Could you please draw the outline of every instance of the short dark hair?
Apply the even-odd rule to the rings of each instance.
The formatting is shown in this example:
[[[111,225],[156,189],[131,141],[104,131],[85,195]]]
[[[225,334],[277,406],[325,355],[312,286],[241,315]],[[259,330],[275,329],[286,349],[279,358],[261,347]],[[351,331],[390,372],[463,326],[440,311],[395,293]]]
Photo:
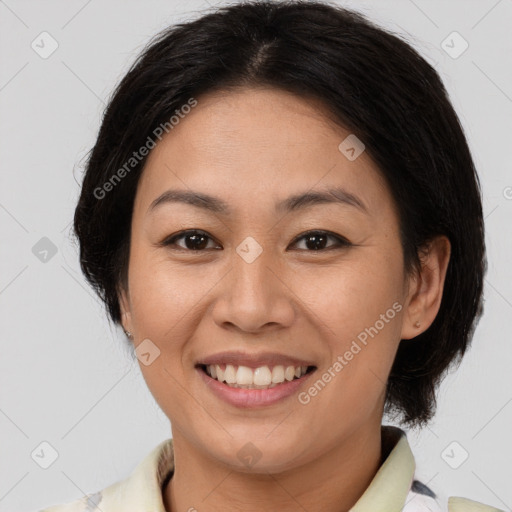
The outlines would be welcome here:
[[[88,156],[83,185],[74,218],[74,229],[79,241],[81,269],[106,306],[110,319],[120,325],[119,290],[126,289],[133,201],[146,158],[141,158],[101,200],[97,191],[114,176],[141,146],[184,104],[203,93],[255,86],[268,86],[322,102],[329,116],[364,142],[366,150],[386,179],[399,212],[400,232],[406,274],[420,268],[422,251],[436,235],[447,235],[452,247],[440,309],[432,325],[413,340],[401,340],[387,384],[385,412],[396,415],[404,425],[423,426],[433,417],[436,407],[436,389],[452,362],[459,363],[471,341],[476,324],[483,311],[482,296],[484,274],[487,270],[480,185],[463,129],[437,71],[400,36],[378,27],[359,13],[326,2],[260,1],[244,2],[213,10],[194,20],[169,27],[153,38],[115,89],[104,114],[97,141]]]

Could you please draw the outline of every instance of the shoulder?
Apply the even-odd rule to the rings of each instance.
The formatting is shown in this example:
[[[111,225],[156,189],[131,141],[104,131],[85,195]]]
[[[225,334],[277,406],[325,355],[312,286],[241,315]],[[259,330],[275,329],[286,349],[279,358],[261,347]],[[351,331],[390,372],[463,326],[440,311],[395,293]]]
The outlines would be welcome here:
[[[164,480],[174,469],[173,443],[172,438],[163,441],[154,448],[135,468],[128,476],[92,494],[88,494],[72,501],[47,507],[37,512],[95,512],[99,511],[108,512],[118,511],[129,512],[140,512],[144,510],[163,510],[162,491],[161,487]]]
[[[505,512],[502,510],[464,497],[452,496],[447,498],[443,493],[435,492],[426,485],[415,479],[408,493],[405,505],[402,512]]]
[[[503,510],[474,501],[467,498],[459,497],[455,497],[453,496],[448,498],[448,512],[504,512]]]

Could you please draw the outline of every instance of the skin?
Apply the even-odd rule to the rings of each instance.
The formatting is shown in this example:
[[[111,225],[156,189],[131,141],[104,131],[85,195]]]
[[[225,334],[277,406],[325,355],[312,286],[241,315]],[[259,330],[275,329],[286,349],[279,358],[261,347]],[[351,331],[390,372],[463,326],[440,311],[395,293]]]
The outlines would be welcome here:
[[[167,512],[187,511],[260,510],[341,512],[349,510],[369,485],[381,463],[381,426],[386,382],[400,339],[410,339],[428,328],[438,312],[450,253],[449,240],[440,236],[432,244],[420,273],[405,276],[396,209],[384,179],[366,151],[352,162],[337,149],[349,132],[330,121],[321,104],[270,88],[249,88],[200,96],[196,107],[150,152],[136,195],[132,223],[128,286],[120,295],[124,328],[132,332],[135,346],[148,337],[161,352],[149,366],[140,365],[146,384],[171,423],[175,453],[175,472],[162,494]],[[226,350],[273,351],[313,361],[320,375],[348,350],[358,334],[374,324],[396,301],[403,307],[306,406],[294,395],[271,406],[244,410],[223,402],[206,387],[193,366],[202,357]],[[322,204],[277,215],[273,204],[290,195],[335,185],[343,187],[363,201],[368,213],[346,204]],[[148,213],[151,201],[170,188],[206,193],[228,202],[233,212],[225,216],[182,203],[167,203]],[[341,246],[331,237],[316,252],[299,236],[311,230],[328,230],[348,240],[351,245]],[[167,248],[158,243],[186,228],[207,232],[204,249],[192,251],[193,241],[183,237]],[[251,264],[238,255],[236,247],[250,235],[264,250]],[[243,465],[236,453],[250,441],[261,451],[261,458],[251,468]]]

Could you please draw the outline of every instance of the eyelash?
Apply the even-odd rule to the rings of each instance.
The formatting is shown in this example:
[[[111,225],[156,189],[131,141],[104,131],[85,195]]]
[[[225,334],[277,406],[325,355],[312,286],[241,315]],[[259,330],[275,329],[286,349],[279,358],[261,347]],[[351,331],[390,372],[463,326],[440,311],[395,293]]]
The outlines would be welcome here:
[[[354,245],[344,238],[331,232],[323,230],[311,230],[300,235],[293,240],[292,244],[294,244],[308,236],[315,235],[323,235],[333,239],[337,240],[337,245],[317,250],[299,249],[302,251],[309,252],[323,252],[332,250],[345,248]],[[188,230],[182,231],[171,236],[162,241],[159,245],[165,247],[176,246],[175,241],[191,235],[197,234],[205,236],[211,240],[215,240],[205,232],[201,230],[192,229]],[[208,249],[201,249],[195,250],[177,246],[179,248],[173,250],[178,250],[189,252],[202,252]]]

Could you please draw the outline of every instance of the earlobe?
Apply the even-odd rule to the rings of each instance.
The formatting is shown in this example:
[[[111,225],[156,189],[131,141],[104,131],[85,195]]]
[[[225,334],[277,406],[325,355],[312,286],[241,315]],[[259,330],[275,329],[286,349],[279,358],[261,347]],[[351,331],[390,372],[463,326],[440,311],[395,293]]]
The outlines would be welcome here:
[[[129,312],[126,312],[122,313],[122,323],[123,329],[126,335],[130,338],[132,337],[131,329],[131,317]]]
[[[444,285],[451,252],[451,245],[447,236],[441,235],[429,242],[422,254],[421,261],[421,271],[410,280],[409,301],[404,317],[402,328],[401,339],[412,339],[426,330],[433,322],[439,310],[443,293]]]
[[[126,334],[130,337],[129,335],[132,331],[131,311],[129,301],[125,292],[121,291],[118,295],[119,299],[119,303],[121,314],[121,322],[124,330]]]

